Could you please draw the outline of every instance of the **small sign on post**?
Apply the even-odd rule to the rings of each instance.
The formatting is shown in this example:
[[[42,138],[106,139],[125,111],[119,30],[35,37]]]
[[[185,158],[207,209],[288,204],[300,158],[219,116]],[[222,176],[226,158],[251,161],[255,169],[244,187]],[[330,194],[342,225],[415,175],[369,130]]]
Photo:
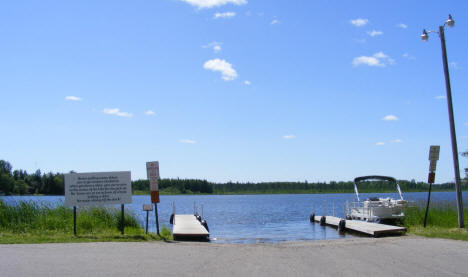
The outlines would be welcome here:
[[[151,198],[151,202],[154,203],[155,207],[155,213],[156,223],[157,233],[159,236],[159,225],[158,216],[157,203],[159,203],[160,202],[159,197],[159,188],[158,184],[160,176],[159,173],[159,163],[158,161],[154,161],[152,162],[148,162],[146,163],[147,173],[147,177],[149,181],[150,190]]]
[[[148,232],[148,223],[149,215],[149,211],[152,211],[153,209],[153,205],[151,204],[143,204],[143,211],[146,211],[146,235]]]
[[[430,146],[429,157],[430,162],[428,178],[429,188],[427,204],[425,213],[424,222],[424,228],[426,227],[426,223],[428,212],[429,205],[430,201],[432,184],[435,182],[435,173],[436,169],[437,161],[439,158],[440,146],[436,145],[432,145],[434,146]]]

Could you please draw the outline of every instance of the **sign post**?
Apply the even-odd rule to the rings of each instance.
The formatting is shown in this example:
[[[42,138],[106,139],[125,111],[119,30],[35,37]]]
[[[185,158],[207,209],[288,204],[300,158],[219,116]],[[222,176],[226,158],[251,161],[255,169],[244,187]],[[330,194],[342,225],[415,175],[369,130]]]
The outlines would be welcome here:
[[[124,204],[128,204],[132,202],[131,185],[131,171],[122,171],[120,172],[104,172],[82,173],[72,173],[64,175],[65,183],[65,206],[73,207],[74,223],[74,231],[75,237],[77,232],[76,223],[77,220],[76,211],[77,206],[107,205],[110,204],[121,204],[122,213],[121,216],[121,231],[124,235]]]
[[[146,235],[148,232],[148,223],[149,215],[149,211],[152,211],[153,209],[153,208],[152,204],[144,204],[143,206],[143,210],[146,211]]]
[[[424,228],[426,227],[426,223],[428,212],[429,205],[430,201],[432,184],[435,182],[435,173],[436,169],[437,161],[439,158],[440,146],[430,146],[429,157],[430,162],[428,179],[429,187],[428,197],[425,214],[424,221]]]
[[[159,197],[159,192],[158,181],[160,177],[159,174],[159,163],[158,161],[154,161],[152,162],[148,162],[146,163],[147,173],[147,177],[149,181],[150,190],[152,203],[154,203],[155,207],[155,214],[156,224],[157,234],[160,235],[159,228],[158,212],[157,207],[157,203],[159,203],[160,202]]]

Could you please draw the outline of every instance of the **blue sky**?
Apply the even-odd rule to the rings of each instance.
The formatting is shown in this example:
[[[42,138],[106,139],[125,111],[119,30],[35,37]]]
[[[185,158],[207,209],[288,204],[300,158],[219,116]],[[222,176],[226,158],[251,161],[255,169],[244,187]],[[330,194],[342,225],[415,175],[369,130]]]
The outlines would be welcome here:
[[[437,34],[432,34],[425,44],[420,39],[422,28],[437,29],[451,13],[457,24],[446,32],[459,151],[468,150],[468,88],[467,69],[468,4],[464,1],[361,1],[164,0],[152,1],[114,1],[8,1],[0,8],[0,116],[2,120],[0,158],[10,161],[15,168],[59,172],[74,170],[78,172],[132,170],[132,179],[145,178],[145,161],[159,160],[162,178],[201,178],[213,181],[313,181],[350,180],[359,175],[382,174],[402,179],[426,180],[429,166],[428,153],[430,145],[442,145],[435,181],[444,182],[454,179],[440,45]],[[460,157],[460,170],[468,166],[468,159]]]

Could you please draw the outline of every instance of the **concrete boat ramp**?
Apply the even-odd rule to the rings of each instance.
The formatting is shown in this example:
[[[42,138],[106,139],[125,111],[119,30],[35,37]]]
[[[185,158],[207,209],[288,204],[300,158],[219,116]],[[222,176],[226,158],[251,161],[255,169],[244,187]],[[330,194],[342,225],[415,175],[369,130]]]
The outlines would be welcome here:
[[[382,224],[368,222],[356,220],[347,220],[332,216],[326,216],[312,215],[310,219],[312,223],[313,221],[318,222],[322,225],[327,225],[335,227],[340,231],[352,231],[369,235],[376,237],[388,235],[400,235],[406,233],[406,228],[397,226]]]
[[[178,215],[174,215],[173,220],[173,236],[175,240],[209,240],[209,233],[207,225],[205,221],[198,218],[197,215],[187,214],[180,214]]]

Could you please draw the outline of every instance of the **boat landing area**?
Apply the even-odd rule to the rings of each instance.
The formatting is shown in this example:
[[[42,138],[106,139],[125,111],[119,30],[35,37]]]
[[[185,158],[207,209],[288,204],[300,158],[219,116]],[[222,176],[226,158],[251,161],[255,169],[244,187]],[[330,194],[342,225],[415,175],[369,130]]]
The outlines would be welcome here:
[[[406,233],[406,228],[397,226],[382,224],[368,222],[356,220],[347,220],[332,216],[321,216],[315,215],[311,217],[311,221],[319,222],[322,225],[326,225],[333,226],[339,229],[339,231],[343,231],[348,230],[369,235],[376,237],[380,236],[389,235],[400,235]]]
[[[368,238],[354,238],[324,241],[305,241],[270,244],[266,243],[254,244],[217,244],[194,242],[126,242],[68,243],[0,245],[0,265],[2,277],[33,276],[37,277],[54,276],[65,276],[69,277],[82,276],[92,277],[149,276],[251,276],[262,277],[289,276],[377,276],[381,277],[392,276],[466,276],[467,272],[466,261],[468,261],[468,242],[442,239],[432,239],[413,236],[404,237]]]

